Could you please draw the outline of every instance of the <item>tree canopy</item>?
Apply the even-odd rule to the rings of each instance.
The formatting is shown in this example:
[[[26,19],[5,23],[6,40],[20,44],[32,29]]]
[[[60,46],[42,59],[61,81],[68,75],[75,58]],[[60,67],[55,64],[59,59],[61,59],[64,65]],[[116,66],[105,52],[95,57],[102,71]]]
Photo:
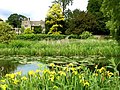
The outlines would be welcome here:
[[[22,19],[23,20],[26,18],[28,18],[24,16],[16,13],[13,14],[11,14],[8,18],[7,22],[15,28],[20,28],[21,26]]]
[[[101,10],[104,14],[105,16],[110,18],[108,22],[106,23],[108,28],[111,30],[111,35],[117,39],[119,39],[120,33],[120,0],[103,0],[103,1],[102,5]]]
[[[56,3],[54,3],[49,10],[47,14],[46,22],[46,26],[48,30],[48,33],[51,34],[59,34],[63,32],[62,29],[63,28],[64,16],[62,14],[62,10],[60,6],[60,4]]]
[[[67,35],[68,34],[75,34],[79,35],[84,31],[94,32],[96,25],[96,20],[94,16],[94,15],[91,14],[91,13],[78,10],[77,8],[76,10],[75,10],[72,12],[69,11],[68,13],[69,13],[66,21],[67,25],[67,30],[65,31]]]
[[[106,27],[106,21],[109,19],[106,17],[104,17],[103,12],[101,12],[100,8],[101,8],[103,0],[88,0],[88,4],[87,8],[88,12],[92,13],[96,18],[97,24],[97,28],[95,29],[97,29],[95,33],[93,34],[109,34],[109,31]]]
[[[67,7],[68,6],[71,4],[72,5],[73,4],[73,0],[56,0],[53,2],[58,3],[62,6],[63,15],[64,17],[65,11],[65,10]]]

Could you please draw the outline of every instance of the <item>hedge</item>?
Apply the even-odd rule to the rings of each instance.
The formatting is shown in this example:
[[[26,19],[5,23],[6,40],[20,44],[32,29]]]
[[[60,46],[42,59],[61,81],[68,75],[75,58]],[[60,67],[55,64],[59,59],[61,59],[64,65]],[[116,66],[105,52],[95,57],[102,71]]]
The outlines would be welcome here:
[[[19,34],[21,35],[17,35],[16,38],[16,39],[21,40],[44,40],[42,39],[47,40],[56,40],[68,38],[69,39],[73,39],[71,38],[76,39],[80,39],[80,36],[74,35],[55,35],[41,34]]]

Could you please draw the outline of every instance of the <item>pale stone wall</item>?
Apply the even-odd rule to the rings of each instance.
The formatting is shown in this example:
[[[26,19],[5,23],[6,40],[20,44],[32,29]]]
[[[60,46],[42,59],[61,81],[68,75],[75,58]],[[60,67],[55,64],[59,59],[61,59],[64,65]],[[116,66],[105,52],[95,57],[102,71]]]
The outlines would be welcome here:
[[[21,22],[23,23],[20,25],[26,29],[27,28],[33,29],[30,27],[34,26],[32,27],[36,26],[40,26],[41,25],[44,30],[45,26],[45,22],[41,20],[42,21],[30,21],[30,19],[28,19]]]
[[[23,23],[20,25],[26,29],[27,28],[31,28],[30,20],[25,20],[21,22]]]

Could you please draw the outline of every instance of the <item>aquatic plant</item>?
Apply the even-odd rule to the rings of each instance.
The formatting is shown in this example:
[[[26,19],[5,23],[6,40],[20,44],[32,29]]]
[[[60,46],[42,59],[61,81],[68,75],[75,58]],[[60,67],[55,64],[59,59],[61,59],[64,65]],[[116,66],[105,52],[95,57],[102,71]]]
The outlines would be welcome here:
[[[52,70],[47,69],[43,70],[29,71],[27,75],[24,76],[20,74],[22,73],[20,72],[18,72],[10,74],[6,74],[4,77],[0,78],[0,88],[4,90],[103,90],[101,89],[110,90],[120,90],[120,81],[119,79],[120,77],[113,72],[107,71],[107,69],[105,67],[99,68],[96,66],[94,71],[93,72],[88,69],[85,65],[83,65],[76,67],[71,63],[63,67],[64,66],[58,66],[53,63],[51,65],[50,63],[51,69]],[[61,67],[63,69],[59,70],[58,67],[60,68]]]

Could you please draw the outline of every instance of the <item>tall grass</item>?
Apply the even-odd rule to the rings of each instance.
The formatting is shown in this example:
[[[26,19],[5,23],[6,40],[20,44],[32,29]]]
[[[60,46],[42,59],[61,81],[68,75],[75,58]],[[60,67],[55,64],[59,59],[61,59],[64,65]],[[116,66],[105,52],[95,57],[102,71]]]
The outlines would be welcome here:
[[[0,55],[24,55],[41,56],[68,56],[85,55],[93,55],[110,56],[120,56],[120,47],[116,41],[112,40],[95,40],[90,39],[86,40],[54,40],[56,41],[51,40],[45,41],[46,40],[40,41],[31,41],[15,40],[13,41],[8,44],[0,44]]]

